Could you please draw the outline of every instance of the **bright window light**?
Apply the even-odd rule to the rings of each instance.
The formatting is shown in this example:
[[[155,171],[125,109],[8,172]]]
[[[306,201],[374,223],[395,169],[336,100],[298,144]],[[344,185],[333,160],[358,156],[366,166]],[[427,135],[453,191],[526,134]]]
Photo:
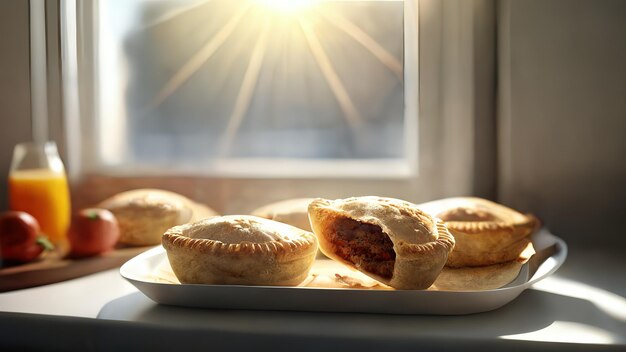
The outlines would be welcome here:
[[[536,283],[532,288],[542,291],[580,299],[588,301],[594,305],[604,313],[622,322],[626,322],[626,298],[599,288],[582,283],[555,276]]]
[[[306,9],[310,7],[320,0],[255,0],[256,3],[268,9],[276,11],[282,13],[295,13]]]
[[[586,324],[564,321],[555,321],[547,327],[538,331],[519,334],[502,336],[501,339],[516,340],[553,342],[568,343],[577,343],[592,344],[609,345],[616,342],[616,337],[610,332],[600,328]]]
[[[417,34],[406,29],[415,16],[405,14],[405,2],[382,0],[347,1],[297,0],[166,0],[157,2],[149,0],[113,0],[98,2],[98,55],[94,151],[96,168],[120,171],[153,170],[160,173],[171,170],[202,174],[256,176],[302,176],[319,175],[350,177],[407,177],[416,170],[417,140],[417,73]]]
[[[579,282],[556,276],[552,276],[534,284],[532,289],[587,301],[594,305],[601,312],[621,323],[626,322],[626,298],[603,289]],[[592,325],[577,322],[556,320],[548,326],[539,330],[526,333],[502,336],[503,339],[557,342],[597,344],[612,344],[621,339],[612,332]]]

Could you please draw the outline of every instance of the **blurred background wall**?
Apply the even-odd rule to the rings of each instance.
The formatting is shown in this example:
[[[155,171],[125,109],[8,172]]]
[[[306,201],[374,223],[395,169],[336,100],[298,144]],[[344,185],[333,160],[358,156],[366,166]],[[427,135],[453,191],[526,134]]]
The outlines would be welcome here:
[[[27,0],[12,0],[10,1],[0,1],[0,54],[0,201],[0,209],[6,209],[8,205],[7,197],[7,178],[11,160],[13,147],[16,143],[31,140],[30,101],[29,20],[29,5]]]
[[[625,237],[622,225],[626,214],[626,0],[530,0],[520,1],[504,0],[499,2],[498,54],[499,200],[516,207],[537,213],[557,235],[589,243],[623,243]]]

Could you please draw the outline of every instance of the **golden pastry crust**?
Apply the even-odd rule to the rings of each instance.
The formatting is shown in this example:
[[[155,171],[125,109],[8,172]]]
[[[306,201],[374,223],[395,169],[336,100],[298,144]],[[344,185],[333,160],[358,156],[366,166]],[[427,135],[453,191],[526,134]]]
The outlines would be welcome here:
[[[138,246],[145,245],[156,245],[161,243],[161,236],[170,227],[205,218],[218,215],[215,211],[203,205],[196,203],[178,193],[155,189],[137,189],[120,193],[102,202],[97,206],[109,210],[116,216],[120,229],[120,242],[125,244]]]
[[[370,290],[391,290],[392,288],[379,282],[357,270],[333,260],[327,259],[323,259],[315,261],[308,278],[299,286],[303,287],[330,288],[351,289]]]
[[[181,283],[208,284],[258,285],[281,285],[290,286],[299,284],[306,278],[315,258],[317,247],[317,238],[311,233],[286,224],[253,216],[241,215],[232,215],[206,219],[199,222],[177,226],[166,231],[162,239],[162,244],[165,249],[173,271]]]
[[[471,266],[481,266],[505,263],[516,260],[530,242],[530,236],[538,226],[538,220],[533,215],[525,215],[502,205],[480,198],[461,197],[444,199],[418,205],[419,208],[443,220],[455,238],[456,244],[454,251],[449,255],[446,266],[457,268]]]
[[[308,205],[315,199],[311,198],[295,198],[276,202],[265,205],[256,209],[251,212],[252,215],[277,221],[297,227],[307,231],[311,231],[311,228],[308,215]]]
[[[309,215],[312,227],[319,240],[321,250],[330,258],[352,267],[381,282],[397,289],[426,289],[432,284],[444,265],[450,252],[454,246],[454,239],[442,221],[435,219],[418,209],[414,204],[397,199],[370,196],[333,200],[317,199],[309,205]]]
[[[308,206],[315,198],[294,198],[268,204],[256,209],[251,212],[252,215],[277,221],[293,226],[297,227],[310,232],[312,231],[308,214]],[[319,259],[327,258],[322,252],[318,250],[316,257]]]
[[[510,283],[517,278],[523,265],[536,253],[531,243],[528,244],[515,260],[510,261],[497,264],[473,267],[463,267],[455,268],[445,266],[431,288],[435,290],[444,290],[465,291],[488,290],[500,288]]]

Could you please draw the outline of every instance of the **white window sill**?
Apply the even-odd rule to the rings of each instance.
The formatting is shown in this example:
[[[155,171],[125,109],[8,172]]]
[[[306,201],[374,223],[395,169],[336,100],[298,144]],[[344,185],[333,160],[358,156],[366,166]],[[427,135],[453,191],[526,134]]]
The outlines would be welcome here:
[[[178,176],[183,175],[234,178],[259,178],[263,179],[290,178],[344,178],[367,179],[405,179],[416,175],[416,167],[404,159],[371,159],[367,160],[347,159],[338,160],[322,159],[311,160],[295,159],[238,158],[236,159],[223,159],[211,161],[204,164],[182,162],[175,165],[166,165],[159,167],[134,164],[125,166],[103,167],[98,169],[97,173],[115,176]]]

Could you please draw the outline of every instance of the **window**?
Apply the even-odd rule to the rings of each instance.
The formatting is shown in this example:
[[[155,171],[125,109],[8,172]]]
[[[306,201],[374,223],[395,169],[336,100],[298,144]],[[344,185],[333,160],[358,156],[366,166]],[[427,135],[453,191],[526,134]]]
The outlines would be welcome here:
[[[80,199],[94,203],[120,190],[141,187],[159,187],[174,190],[205,202],[226,213],[250,210],[253,206],[292,197],[341,197],[376,194],[419,202],[451,195],[474,194],[489,196],[494,188],[495,154],[494,90],[495,6],[487,2],[445,2],[434,0],[377,1],[373,0],[209,1],[130,1],[62,0],[60,7],[65,134],[69,170],[79,179]]]
[[[95,53],[94,84],[95,119],[90,132],[92,167],[139,172],[183,172],[222,176],[334,176],[403,177],[415,172],[417,131],[416,94],[417,88],[416,25],[406,13],[413,10],[403,1],[332,1],[306,0],[122,1],[95,2]]]

